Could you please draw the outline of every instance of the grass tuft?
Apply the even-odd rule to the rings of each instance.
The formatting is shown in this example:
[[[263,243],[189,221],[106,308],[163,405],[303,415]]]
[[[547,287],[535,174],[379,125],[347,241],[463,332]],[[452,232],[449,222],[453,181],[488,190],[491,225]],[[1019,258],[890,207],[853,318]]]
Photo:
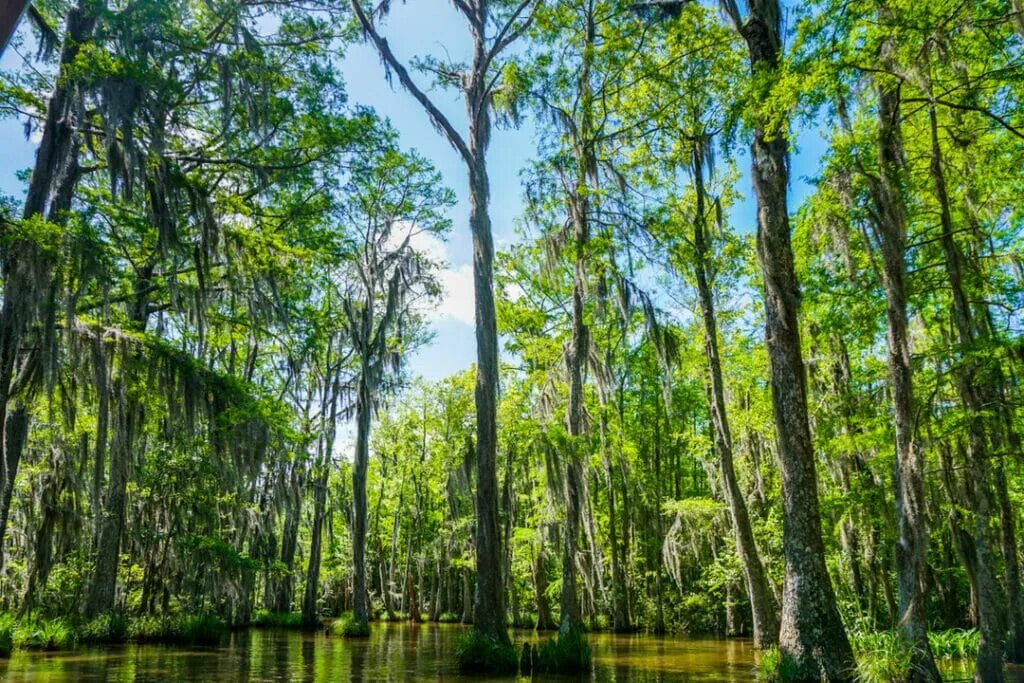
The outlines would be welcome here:
[[[589,672],[591,665],[591,651],[585,631],[581,628],[575,628],[547,640],[535,647],[528,644],[524,646],[520,662],[522,672],[530,674],[538,673],[553,674],[576,674]]]
[[[106,614],[90,621],[81,626],[78,633],[80,641],[88,643],[117,643],[124,642],[127,636],[127,623],[122,615],[114,614]]]
[[[331,634],[350,638],[364,638],[370,636],[370,629],[368,621],[359,621],[350,613],[346,613],[337,619],[331,624],[330,631]]]
[[[13,631],[13,644],[20,649],[53,651],[71,649],[76,644],[77,640],[74,630],[66,620],[60,618],[52,620],[38,619],[33,618],[20,621]]]
[[[463,673],[494,674],[514,673],[517,669],[517,659],[516,650],[508,640],[502,640],[483,633],[474,628],[459,636],[455,644],[455,658],[459,668]]]
[[[266,628],[275,628],[298,629],[306,626],[303,622],[301,613],[295,612],[274,612],[267,610],[259,610],[253,617],[252,625],[255,627]]]

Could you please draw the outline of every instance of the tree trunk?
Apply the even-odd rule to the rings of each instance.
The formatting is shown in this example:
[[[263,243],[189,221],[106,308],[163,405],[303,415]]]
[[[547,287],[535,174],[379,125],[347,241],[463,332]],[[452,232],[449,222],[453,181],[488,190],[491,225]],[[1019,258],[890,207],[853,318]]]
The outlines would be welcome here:
[[[314,506],[310,548],[302,606],[302,622],[311,627],[319,622],[317,606],[319,593],[319,580],[325,517],[329,466],[329,457],[326,451],[326,445],[320,445],[325,451],[319,454],[313,487]],[[328,438],[323,436],[321,443]]]
[[[100,527],[95,558],[94,572],[85,604],[85,617],[92,618],[111,612],[114,608],[115,594],[122,536],[125,524],[126,494],[130,463],[137,430],[142,421],[142,404],[129,394],[127,386],[131,372],[131,368],[122,368],[122,376],[115,381],[115,394],[117,398],[115,411],[116,423],[110,455],[110,469],[102,516],[97,522]]]
[[[474,283],[477,354],[475,399],[476,409],[476,504],[477,520],[475,536],[476,566],[476,587],[473,621],[476,630],[507,644],[508,640],[501,562],[502,556],[497,504],[499,499],[496,469],[496,395],[498,380],[497,332],[493,288],[493,265],[494,251],[488,207],[489,199],[489,181],[484,158],[490,134],[490,114],[482,93],[467,98],[470,121],[470,146],[473,163],[469,170]],[[475,51],[474,62],[484,59],[482,38]],[[482,90],[486,85],[478,78],[473,88]]]
[[[370,393],[366,381],[366,369],[363,369],[357,404],[357,429],[353,470],[353,534],[352,541],[354,584],[354,620],[360,624],[367,624],[369,619],[367,600],[365,555],[368,505],[366,489],[369,454],[369,445],[370,415],[372,408]],[[382,589],[387,595],[387,588],[382,585]]]
[[[906,265],[906,213],[902,196],[903,151],[899,119],[900,107],[898,87],[888,84],[878,83],[878,146],[880,178],[872,183],[872,194],[876,208],[874,224],[882,256],[887,318],[887,358],[892,390],[896,455],[894,473],[894,482],[899,537],[896,546],[899,609],[898,628],[903,640],[912,653],[908,681],[941,681],[932,653],[927,634],[927,599],[924,591],[928,543],[924,490],[923,454],[916,439],[910,341],[907,322]]]
[[[68,74],[83,45],[92,37],[101,3],[84,0],[69,11],[64,42],[55,81],[56,85],[48,103],[42,134],[23,210],[23,219],[45,216],[52,221],[69,200],[78,177],[77,161],[79,145],[77,127],[82,102],[76,78]],[[4,285],[0,315],[0,449],[5,449],[8,442],[3,433],[11,423],[7,421],[8,404],[14,392],[19,359],[30,325],[41,317],[51,280],[51,259],[44,246],[32,238],[14,239],[5,246],[0,270]],[[0,452],[0,482],[8,481],[7,463],[13,459]],[[0,547],[4,539],[0,535]]]
[[[992,514],[990,495],[990,471],[985,419],[983,414],[984,404],[978,384],[978,365],[973,359],[961,358],[956,370],[958,388],[964,408],[969,416],[967,429],[969,458],[974,470],[970,479],[971,494],[970,499],[975,519],[974,544],[976,563],[976,594],[978,605],[978,621],[981,635],[974,680],[980,683],[999,683],[1004,680],[1002,663],[1005,638],[1002,608],[1003,597],[997,583],[995,559],[989,536],[989,526]],[[962,353],[971,351],[974,341],[974,326],[962,275],[962,256],[953,236],[952,214],[943,169],[936,110],[933,103],[929,108],[931,143],[930,169],[936,197],[940,209],[941,239],[952,296],[953,320]]]
[[[705,354],[710,382],[709,407],[713,425],[715,449],[718,455],[723,487],[752,609],[753,637],[755,647],[764,649],[777,644],[779,626],[774,602],[756,544],[746,504],[734,472],[732,438],[729,427],[717,334],[717,325],[708,258],[710,247],[706,227],[706,206],[703,173],[703,150],[696,144],[692,168],[696,193],[696,221],[694,228],[695,271],[699,306],[702,317],[705,341]]]
[[[806,398],[806,379],[799,332],[799,289],[794,268],[787,203],[789,168],[787,141],[783,131],[771,131],[763,120],[756,123],[751,149],[752,177],[758,207],[757,252],[764,279],[766,332],[783,499],[783,548],[786,561],[779,646],[793,673],[792,680],[848,681],[853,679],[855,663],[852,650],[840,617],[824,557],[814,449],[811,439]],[[752,71],[763,80],[778,69],[781,61],[780,8],[777,0],[754,3],[741,31],[748,46]]]
[[[23,451],[28,438],[29,414],[26,406],[18,406],[15,410],[10,412],[7,417],[7,424],[3,434],[6,442],[3,451],[6,462],[5,476],[0,491],[0,569],[4,566],[6,554],[4,545],[15,480]]]

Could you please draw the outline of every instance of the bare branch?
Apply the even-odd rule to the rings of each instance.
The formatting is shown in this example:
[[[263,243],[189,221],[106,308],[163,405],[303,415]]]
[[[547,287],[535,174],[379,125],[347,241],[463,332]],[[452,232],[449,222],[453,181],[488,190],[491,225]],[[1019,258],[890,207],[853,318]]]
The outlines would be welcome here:
[[[430,99],[412,80],[406,68],[397,58],[391,50],[386,40],[377,31],[371,20],[367,16],[360,5],[359,0],[349,0],[354,12],[364,32],[373,42],[386,66],[395,72],[403,86],[425,109],[436,127],[442,131],[449,142],[468,164],[473,162],[468,147],[462,137],[449,121]]]

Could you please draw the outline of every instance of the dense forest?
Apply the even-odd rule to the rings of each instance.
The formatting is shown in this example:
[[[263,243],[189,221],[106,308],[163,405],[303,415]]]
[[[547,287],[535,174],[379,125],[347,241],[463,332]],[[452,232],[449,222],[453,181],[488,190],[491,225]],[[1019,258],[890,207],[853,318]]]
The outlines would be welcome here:
[[[23,123],[37,150],[20,194],[0,200],[0,447],[0,649],[110,640],[201,640],[228,628],[264,625],[323,627],[339,637],[362,638],[384,621],[467,623],[455,653],[464,670],[562,672],[589,668],[588,633],[601,630],[750,636],[765,678],[799,681],[937,681],[948,649],[973,658],[974,680],[996,683],[1024,660],[1024,446],[1024,11],[1019,0],[721,0],[452,0],[467,42],[410,60],[388,41],[390,5],[323,0],[36,0],[6,48],[24,57],[0,77],[0,113]],[[413,376],[408,361],[432,339],[430,311],[445,295],[435,243],[471,238],[476,352],[465,371],[432,383]],[[445,177],[380,114],[348,98],[339,65],[356,43],[379,54],[379,87],[399,90],[465,167],[465,176]],[[513,244],[494,247],[489,142],[528,122],[537,146],[521,176],[522,211]],[[798,130],[814,130],[823,149],[796,200]],[[457,214],[455,188],[468,199],[468,215]],[[11,22],[27,3],[8,1]]]

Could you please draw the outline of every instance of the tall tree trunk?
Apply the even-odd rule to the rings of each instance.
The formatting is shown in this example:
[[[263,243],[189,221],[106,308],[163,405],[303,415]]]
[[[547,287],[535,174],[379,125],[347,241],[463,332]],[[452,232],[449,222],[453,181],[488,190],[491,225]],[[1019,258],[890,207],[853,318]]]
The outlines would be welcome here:
[[[301,613],[303,623],[307,625],[314,625],[318,622],[317,605],[319,593],[319,580],[326,509],[327,486],[328,482],[326,457],[321,456],[318,461],[313,487],[313,520],[312,524],[310,546]]]
[[[734,469],[732,439],[728,419],[718,342],[718,335],[713,293],[710,280],[711,272],[708,254],[710,248],[706,222],[707,210],[703,174],[704,158],[700,143],[694,146],[692,169],[696,194],[696,221],[694,227],[695,272],[699,305],[702,317],[705,341],[704,345],[710,383],[710,412],[713,424],[715,449],[718,455],[722,482],[751,605],[754,646],[763,649],[776,645],[778,639],[779,625],[773,598],[755,541],[745,500],[740,489]]]
[[[143,418],[142,403],[129,393],[128,386],[133,369],[122,367],[121,376],[115,382],[114,392],[117,397],[115,411],[116,422],[110,456],[110,468],[102,515],[97,522],[100,526],[92,579],[86,599],[85,614],[88,619],[111,612],[114,608],[116,586],[122,538],[124,528],[129,470],[137,432]]]
[[[1002,662],[1005,637],[1002,608],[1003,597],[997,582],[995,560],[989,536],[989,526],[992,515],[991,504],[991,478],[983,400],[978,383],[979,369],[975,360],[962,356],[956,370],[958,388],[964,408],[968,414],[967,440],[969,459],[975,470],[970,480],[971,492],[970,498],[975,519],[974,544],[976,563],[976,588],[979,628],[981,636],[974,679],[979,683],[999,683],[1004,680]],[[930,170],[940,211],[941,239],[952,296],[953,322],[963,354],[970,353],[974,343],[974,325],[963,278],[962,254],[954,239],[950,201],[945,180],[935,104],[930,104],[929,109],[931,144]]]
[[[0,490],[0,568],[3,567],[6,555],[4,545],[15,481],[22,454],[28,437],[29,415],[27,407],[19,406],[14,410],[8,413],[6,427],[3,431],[5,441],[3,454],[6,459],[5,479]]]
[[[898,85],[878,82],[878,150],[880,171],[879,178],[872,182],[872,194],[876,208],[874,224],[882,256],[887,318],[887,358],[892,390],[896,455],[894,473],[895,494],[899,537],[896,546],[899,609],[898,626],[901,637],[912,653],[908,681],[941,681],[928,641],[925,584],[928,539],[924,493],[923,454],[915,436],[913,384],[910,343],[907,320],[906,267],[906,213],[902,196],[903,150],[899,119],[900,106]]]
[[[357,429],[353,470],[353,535],[352,539],[354,582],[354,619],[359,624],[368,624],[369,617],[367,601],[365,556],[368,506],[366,490],[369,450],[370,413],[372,409],[371,399],[366,377],[367,370],[364,369],[360,383],[359,394],[357,398]],[[382,586],[382,591],[387,592],[387,587]]]
[[[51,222],[58,219],[57,213],[69,203],[78,175],[77,161],[79,144],[77,129],[82,99],[76,77],[69,73],[83,46],[92,37],[101,3],[97,0],[83,0],[69,10],[64,42],[55,81],[56,86],[47,104],[46,116],[23,211],[23,220],[46,216]],[[0,270],[4,284],[0,317],[0,449],[5,449],[8,442],[3,433],[11,423],[7,420],[8,405],[14,393],[23,342],[31,324],[41,318],[52,279],[52,259],[46,246],[31,238],[18,238],[5,245]],[[0,452],[0,482],[9,481],[8,463],[12,458]],[[0,535],[0,548],[4,539]]]
[[[799,329],[799,289],[794,267],[787,202],[789,163],[785,132],[770,130],[766,121],[757,121],[751,147],[752,177],[758,208],[757,250],[765,288],[766,341],[770,365],[773,403],[783,499],[783,543],[785,566],[779,646],[793,673],[793,680],[850,681],[854,674],[855,659],[836,605],[835,595],[825,562],[821,525],[815,459],[808,418],[805,375]],[[751,12],[739,29],[748,46],[752,72],[766,84],[781,64],[782,48],[780,25],[781,11],[778,0],[764,0],[749,5]]]
[[[485,82],[476,78],[467,100],[470,128],[470,153],[473,161],[469,168],[472,241],[477,352],[475,399],[476,411],[476,503],[477,521],[475,535],[476,567],[476,586],[473,621],[475,629],[506,644],[510,642],[507,630],[504,588],[501,564],[502,556],[497,505],[499,497],[496,470],[496,394],[498,383],[497,331],[493,287],[493,266],[494,250],[489,211],[489,180],[485,162],[485,154],[490,135],[490,116],[484,94]],[[485,59],[482,34],[474,49],[474,64]]]

